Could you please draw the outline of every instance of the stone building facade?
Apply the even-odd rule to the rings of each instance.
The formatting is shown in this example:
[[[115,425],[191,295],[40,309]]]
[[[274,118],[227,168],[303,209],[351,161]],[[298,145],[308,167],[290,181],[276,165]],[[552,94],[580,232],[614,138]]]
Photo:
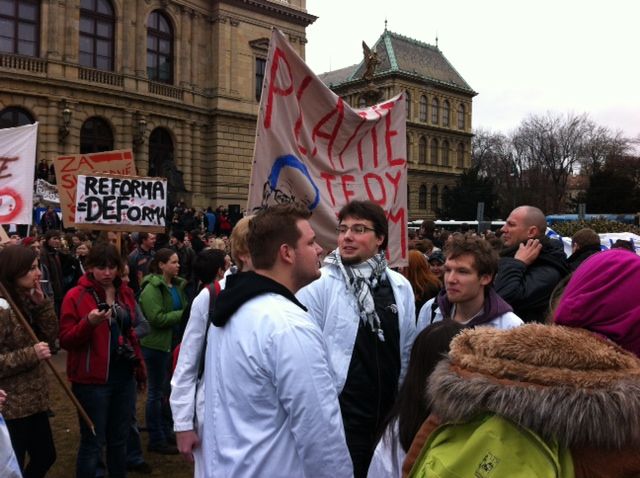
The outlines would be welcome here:
[[[456,179],[470,165],[472,130],[472,99],[476,94],[445,57],[439,48],[392,32],[386,29],[374,45],[359,64],[320,75],[321,80],[353,107],[361,107],[393,97],[403,91],[407,91],[407,119],[408,197],[410,219],[433,219],[442,205],[443,192],[455,185]]]
[[[0,128],[39,121],[37,158],[50,162],[59,155],[133,148],[138,175],[168,176],[176,196],[195,206],[239,204],[244,209],[247,196],[259,99],[271,28],[276,27],[284,32],[299,54],[304,57],[306,39],[305,28],[316,19],[306,12],[306,0],[4,0],[0,12]]]

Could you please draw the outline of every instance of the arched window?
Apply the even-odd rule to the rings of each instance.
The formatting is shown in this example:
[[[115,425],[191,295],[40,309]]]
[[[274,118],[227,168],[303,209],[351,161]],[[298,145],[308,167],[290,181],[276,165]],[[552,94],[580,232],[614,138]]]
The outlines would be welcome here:
[[[443,101],[442,122],[443,126],[444,126],[448,127],[450,123],[450,104],[448,100]]]
[[[427,122],[427,100],[426,96],[422,95],[420,98],[420,102],[419,119],[422,122]]]
[[[406,156],[407,162],[410,162],[411,160],[411,150],[412,144],[410,136],[407,133],[406,138]]]
[[[39,56],[40,10],[40,0],[0,0],[0,52],[30,56],[35,57]]]
[[[437,98],[433,98],[431,108],[432,108],[431,113],[431,120],[432,124],[436,124],[437,125],[439,121],[439,102]]]
[[[409,92],[410,91],[405,91],[406,99],[406,115],[407,119],[411,120],[411,96]]]
[[[457,125],[458,129],[464,130],[465,128],[465,107],[461,102],[458,106],[457,117]]]
[[[438,207],[438,189],[437,185],[433,185],[431,189],[431,211],[435,213],[437,211]]]
[[[424,184],[420,186],[419,191],[418,208],[422,210],[426,210],[427,208],[427,188]]]
[[[438,143],[436,139],[432,139],[431,142],[431,147],[430,156],[431,164],[436,165],[438,164]]]
[[[151,133],[149,139],[149,176],[156,176],[167,177],[170,170],[175,169],[174,156],[174,143],[169,131],[164,128],[155,128]]]
[[[150,80],[169,84],[173,83],[173,33],[172,28],[168,19],[161,11],[155,10],[148,16],[147,31],[147,75]]]
[[[419,164],[426,164],[427,162],[427,142],[425,138],[421,136],[419,142]]]
[[[91,117],[83,123],[80,133],[80,154],[87,154],[105,151],[110,151],[114,149],[114,144],[113,133],[108,123],[104,120],[98,117]]]
[[[464,143],[460,142],[457,147],[457,166],[460,168],[464,168],[464,158],[465,150]]]
[[[13,127],[22,126],[34,123],[35,121],[31,114],[26,110],[22,108],[18,107],[9,107],[0,111],[0,129]]]
[[[442,165],[445,166],[449,166],[449,142],[445,140],[442,144]]]
[[[80,11],[79,63],[83,66],[110,71],[114,70],[114,33],[115,17],[113,8],[109,0],[81,0]]]

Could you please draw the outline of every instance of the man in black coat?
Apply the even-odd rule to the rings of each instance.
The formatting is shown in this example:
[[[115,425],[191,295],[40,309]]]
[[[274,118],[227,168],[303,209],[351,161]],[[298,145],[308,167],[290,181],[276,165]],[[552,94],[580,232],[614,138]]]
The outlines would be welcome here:
[[[520,206],[512,211],[502,229],[504,244],[495,281],[495,291],[514,308],[514,313],[527,322],[544,322],[548,313],[549,299],[558,282],[570,272],[562,244],[558,241],[549,239],[545,236],[546,226],[546,218],[540,209],[530,206]]]
[[[601,243],[599,235],[596,232],[589,228],[583,228],[576,232],[572,237],[572,253],[567,260],[570,268],[572,272],[576,270],[580,264],[592,255],[601,251]]]

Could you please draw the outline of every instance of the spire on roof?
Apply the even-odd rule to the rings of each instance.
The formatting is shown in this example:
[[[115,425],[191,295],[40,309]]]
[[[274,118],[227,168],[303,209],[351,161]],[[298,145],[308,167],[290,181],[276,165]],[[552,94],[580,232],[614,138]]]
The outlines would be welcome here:
[[[438,48],[438,36],[436,32],[435,43],[436,48]]]
[[[386,33],[387,29],[387,24],[388,22],[386,18],[385,17],[384,24],[384,30]]]

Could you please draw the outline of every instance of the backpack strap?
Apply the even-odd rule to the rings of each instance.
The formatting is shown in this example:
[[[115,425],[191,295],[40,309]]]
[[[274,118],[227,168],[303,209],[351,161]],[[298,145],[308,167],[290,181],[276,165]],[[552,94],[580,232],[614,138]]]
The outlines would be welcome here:
[[[216,299],[221,289],[218,281],[215,281],[205,286],[209,293],[209,306],[206,326],[204,332],[204,338],[200,353],[199,361],[198,374],[197,376],[199,381],[201,379],[204,371],[205,363],[205,357],[208,338],[208,331],[212,322],[213,311],[215,306]]]

